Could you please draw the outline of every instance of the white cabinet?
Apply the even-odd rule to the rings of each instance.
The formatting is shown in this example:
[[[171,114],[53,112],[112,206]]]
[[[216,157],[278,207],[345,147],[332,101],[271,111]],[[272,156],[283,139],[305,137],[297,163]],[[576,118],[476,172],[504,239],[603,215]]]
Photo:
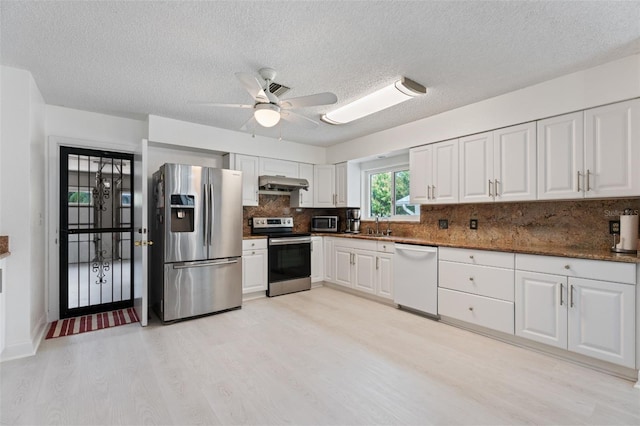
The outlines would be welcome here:
[[[261,291],[266,291],[268,286],[268,262],[267,239],[249,239],[243,241],[242,265],[243,279],[243,294]]]
[[[299,176],[298,163],[291,161],[261,157],[259,160],[259,175],[278,176],[284,176],[294,178],[298,178]]]
[[[224,167],[234,170],[238,170],[242,172],[242,202],[243,206],[258,206],[259,199],[258,196],[259,157],[231,153],[224,157]]]
[[[636,142],[640,131],[640,100],[632,100],[538,121],[538,199],[560,199],[640,196],[640,145]]]
[[[515,256],[511,253],[441,247],[439,251],[438,276],[438,314],[510,334],[514,334],[514,270]]]
[[[581,354],[627,367],[635,368],[635,265],[609,262],[527,255],[516,255],[517,265],[515,295],[516,324],[515,331],[516,335]],[[620,278],[621,282],[605,281],[596,277]]]
[[[460,163],[460,202],[519,201],[536,199],[536,123],[526,123],[524,124],[466,137],[459,139]]]
[[[296,208],[307,208],[314,207],[314,167],[312,164],[300,163],[298,164],[299,178],[307,179],[309,183],[308,191],[301,189],[291,192],[290,197],[290,206]]]
[[[392,254],[378,252],[376,258],[376,292],[378,296],[392,300],[394,295],[394,270],[393,261],[394,255]]]
[[[355,163],[346,162],[342,163],[336,164],[335,169],[336,200],[335,207],[343,207],[356,208],[360,207],[360,167]]]
[[[410,197],[411,203],[418,204],[437,203],[454,203],[458,202],[458,139],[419,147],[410,149],[410,171],[411,175],[410,186]]]
[[[325,237],[324,236],[323,241],[324,279],[324,281],[331,282],[335,282],[335,277],[334,254],[334,246],[335,238]]]
[[[324,280],[324,260],[323,239],[322,237],[314,236],[310,239],[312,240],[311,247],[311,282],[319,282]]]
[[[354,208],[360,206],[360,170],[358,164],[347,162],[334,165],[314,165],[314,181],[315,182],[313,207],[320,208],[349,207]]]
[[[562,199],[583,198],[583,191],[580,185],[583,172],[584,141],[583,134],[584,129],[583,112],[569,114],[542,120],[537,123],[538,179],[538,199]]]
[[[347,238],[334,238],[334,244],[333,255],[334,279],[328,281],[363,292],[387,299],[393,299],[393,243],[377,244],[373,241],[357,240],[351,240]],[[378,246],[382,251],[378,252]]]
[[[516,271],[515,306],[516,311],[515,334],[541,343],[567,349],[567,303],[566,299],[567,277],[532,272]]]
[[[640,192],[640,100],[636,100],[585,110],[585,196],[598,198],[607,197],[638,196]]]
[[[335,165],[314,165],[314,180],[313,205],[317,208],[331,208],[335,207],[336,201],[336,194],[335,190],[336,186],[335,181],[336,169]]]

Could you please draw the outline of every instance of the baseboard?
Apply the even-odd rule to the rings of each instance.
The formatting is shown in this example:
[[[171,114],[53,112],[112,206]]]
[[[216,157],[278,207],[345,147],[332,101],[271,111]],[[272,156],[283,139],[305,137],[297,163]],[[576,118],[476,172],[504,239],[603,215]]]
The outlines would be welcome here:
[[[639,381],[640,376],[638,370],[618,365],[579,354],[562,349],[553,347],[536,342],[517,336],[489,329],[445,316],[441,316],[440,319],[442,323],[464,329],[509,344],[520,347],[550,356],[608,374],[628,380]]]
[[[44,315],[40,320],[37,327],[33,331],[30,339],[13,345],[6,345],[0,356],[0,362],[8,361],[27,357],[35,355],[43,339],[44,339],[47,328],[47,324],[44,320]]]

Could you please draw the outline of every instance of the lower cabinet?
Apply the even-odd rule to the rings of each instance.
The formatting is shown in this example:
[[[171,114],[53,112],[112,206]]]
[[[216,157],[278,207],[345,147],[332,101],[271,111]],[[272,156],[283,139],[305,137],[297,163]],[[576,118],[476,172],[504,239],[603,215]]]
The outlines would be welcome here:
[[[250,239],[248,240],[243,240],[242,269],[243,275],[243,294],[261,291],[266,291],[268,287],[268,262],[267,239]]]
[[[323,237],[312,236],[311,251],[311,282],[319,282],[324,280],[324,258],[323,241]]]
[[[449,317],[483,327],[509,334],[514,334],[514,267],[515,259],[514,254],[509,253],[470,249],[441,247],[439,251],[438,274],[438,313],[443,316]]]
[[[627,367],[635,368],[635,305],[636,291],[635,284],[613,282],[572,276],[517,270],[515,288],[515,334],[528,339]],[[567,271],[579,270],[568,265]],[[609,265],[613,269],[621,269],[616,265]],[[580,261],[587,266],[589,261]]]
[[[385,252],[379,251],[375,241],[340,239],[334,239],[333,260],[335,275],[330,282],[388,299],[393,299],[393,256],[392,243],[386,243]]]
[[[463,321],[509,334],[513,334],[513,320],[514,310],[513,303],[506,301],[458,291],[446,289],[442,287],[438,289],[438,313],[453,318]]]

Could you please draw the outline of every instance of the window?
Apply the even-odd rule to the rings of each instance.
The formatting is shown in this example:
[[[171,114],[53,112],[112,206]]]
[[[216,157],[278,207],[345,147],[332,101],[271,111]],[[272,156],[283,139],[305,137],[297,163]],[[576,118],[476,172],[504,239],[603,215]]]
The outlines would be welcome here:
[[[367,218],[373,218],[377,216],[384,217],[389,217],[394,220],[419,220],[420,210],[420,206],[411,204],[409,200],[410,176],[410,172],[407,165],[390,168],[372,170],[365,172],[367,189],[367,198],[366,203],[367,207],[366,214]]]

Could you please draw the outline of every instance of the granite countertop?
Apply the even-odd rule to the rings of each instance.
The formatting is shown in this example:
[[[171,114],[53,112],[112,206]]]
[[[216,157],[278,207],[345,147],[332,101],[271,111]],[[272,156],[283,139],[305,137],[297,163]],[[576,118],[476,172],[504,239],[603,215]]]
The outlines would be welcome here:
[[[265,235],[243,235],[243,239],[245,240],[254,239],[265,239],[268,237]]]
[[[10,255],[9,248],[9,237],[7,236],[0,236],[0,259],[1,259]]]
[[[342,233],[328,234],[314,234],[312,235],[360,239],[380,241],[389,241],[399,243],[445,247],[474,249],[540,255],[611,261],[629,263],[640,263],[640,257],[637,255],[621,254],[611,252],[606,249],[592,249],[551,246],[513,245],[514,244],[502,245],[498,243],[494,243],[490,246],[468,243],[448,243],[430,241],[426,239],[396,236],[388,236],[379,237],[363,234],[346,234]]]

